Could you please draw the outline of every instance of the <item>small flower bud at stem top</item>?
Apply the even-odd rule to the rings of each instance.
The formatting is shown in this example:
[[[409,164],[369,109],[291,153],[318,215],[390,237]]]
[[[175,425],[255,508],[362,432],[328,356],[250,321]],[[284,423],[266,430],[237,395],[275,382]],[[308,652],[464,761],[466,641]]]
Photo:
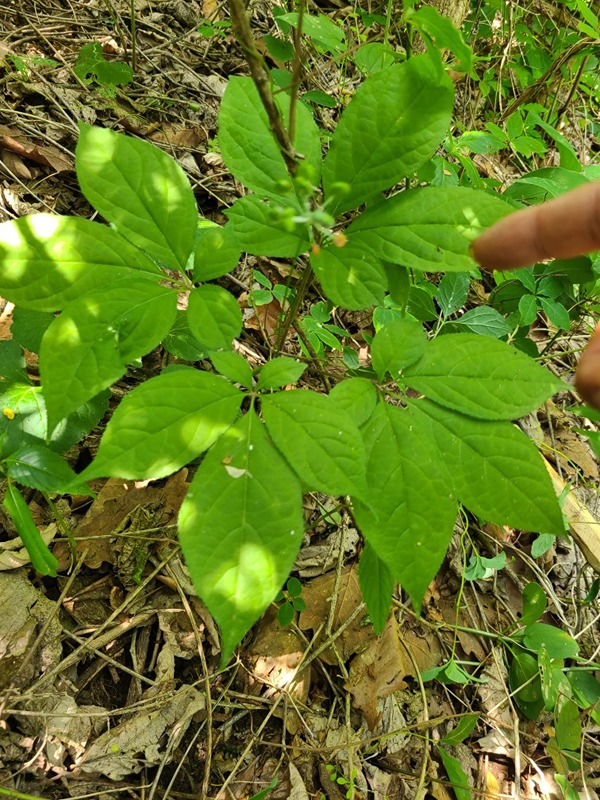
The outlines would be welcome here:
[[[12,409],[8,408],[3,408],[2,412],[7,419],[12,420],[15,418],[15,413]]]
[[[341,248],[345,246],[347,242],[347,236],[342,232],[336,232],[333,236],[333,243],[336,247]]]
[[[349,184],[345,182],[335,182],[331,185],[329,194],[331,197],[340,198],[347,194],[351,188]]]
[[[311,251],[312,255],[317,256],[320,254],[321,248],[317,243],[313,243],[311,246]]]

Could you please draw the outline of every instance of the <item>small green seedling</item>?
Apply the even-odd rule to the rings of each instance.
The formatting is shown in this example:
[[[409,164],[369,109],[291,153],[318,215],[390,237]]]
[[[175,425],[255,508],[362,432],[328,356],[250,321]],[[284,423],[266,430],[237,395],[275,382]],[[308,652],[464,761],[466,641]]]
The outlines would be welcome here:
[[[358,773],[357,769],[353,768],[349,779],[346,778],[338,772],[335,766],[331,764],[327,764],[326,769],[329,774],[330,781],[337,784],[338,786],[346,788],[344,796],[348,800],[354,797],[356,791],[355,780]]]
[[[5,58],[12,63],[22,79],[28,79],[32,71],[45,67],[54,68],[60,66],[59,62],[53,59],[45,57],[9,54]]]
[[[291,288],[283,284],[274,284],[258,270],[253,270],[253,279],[263,288],[257,288],[252,290],[249,295],[249,300],[253,306],[259,306],[266,305],[276,299],[284,309],[288,302],[290,302],[293,296]]]
[[[92,42],[83,46],[80,50],[73,70],[83,83],[87,85],[94,83],[98,84],[104,92],[112,96],[117,86],[128,84],[133,80],[133,71],[129,65],[118,61],[109,61],[105,59],[101,44],[97,42]]]
[[[199,35],[205,38],[209,38],[216,36],[223,39],[226,38],[229,33],[231,26],[231,22],[228,20],[214,20],[212,21],[206,20],[201,23],[197,29]]]
[[[291,623],[296,612],[304,611],[307,605],[301,596],[303,588],[301,583],[296,577],[291,577],[287,582],[286,587],[279,593],[275,599],[276,602],[281,602],[277,614],[278,622],[281,627],[285,627]]]

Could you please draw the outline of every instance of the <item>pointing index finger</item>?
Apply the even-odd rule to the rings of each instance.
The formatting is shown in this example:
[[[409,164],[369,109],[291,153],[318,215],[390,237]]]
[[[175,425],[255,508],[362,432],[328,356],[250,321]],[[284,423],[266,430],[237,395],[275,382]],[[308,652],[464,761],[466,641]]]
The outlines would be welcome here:
[[[593,181],[548,202],[517,211],[502,219],[486,231],[472,244],[473,257],[486,269],[502,270],[528,266],[549,258],[569,258],[600,249],[600,181]]]

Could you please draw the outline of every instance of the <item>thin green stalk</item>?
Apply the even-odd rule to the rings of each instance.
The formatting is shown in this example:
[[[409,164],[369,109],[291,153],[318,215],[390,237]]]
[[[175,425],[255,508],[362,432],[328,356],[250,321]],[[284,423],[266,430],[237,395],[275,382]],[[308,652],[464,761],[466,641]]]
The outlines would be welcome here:
[[[280,352],[290,327],[296,318],[299,309],[309,287],[313,274],[309,264],[302,264],[303,271],[296,287],[293,300],[286,312],[285,317],[278,332],[276,347],[276,353]]]
[[[136,72],[137,62],[137,51],[136,28],[136,19],[135,0],[130,0],[130,12],[131,22],[130,26],[131,40],[131,66],[133,71]]]
[[[45,800],[47,799],[40,796],[36,796],[24,793],[14,790],[0,787],[0,796],[15,798],[18,800]]]
[[[303,19],[305,8],[305,4],[304,0],[299,0],[297,25],[294,29],[294,58],[292,68],[292,80],[290,88],[290,103],[288,123],[288,134],[290,142],[293,142],[295,138],[296,118],[296,112],[298,97],[298,93],[302,75],[303,64],[302,63],[302,49],[301,42]]]
[[[315,351],[307,336],[298,323],[297,320],[293,320],[292,325],[297,334],[308,351],[315,364],[317,370],[324,386],[328,394],[331,390],[331,385],[328,377],[322,366],[318,355]]]

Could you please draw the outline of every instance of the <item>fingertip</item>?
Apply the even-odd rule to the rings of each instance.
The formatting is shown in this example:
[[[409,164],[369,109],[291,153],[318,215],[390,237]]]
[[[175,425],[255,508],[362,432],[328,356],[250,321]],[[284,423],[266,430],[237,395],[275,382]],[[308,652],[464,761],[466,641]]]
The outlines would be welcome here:
[[[600,322],[596,327],[588,344],[584,350],[580,358],[575,377],[575,385],[581,397],[586,403],[596,409],[600,410]]]

